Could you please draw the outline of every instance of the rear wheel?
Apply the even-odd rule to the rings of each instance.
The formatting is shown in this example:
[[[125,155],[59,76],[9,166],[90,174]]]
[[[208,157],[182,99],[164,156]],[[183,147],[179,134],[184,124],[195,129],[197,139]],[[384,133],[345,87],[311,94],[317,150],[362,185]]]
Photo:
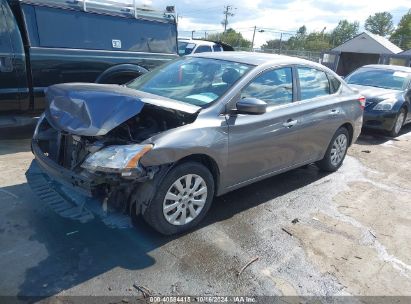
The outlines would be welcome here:
[[[401,129],[404,124],[406,117],[406,112],[405,108],[401,108],[397,116],[393,127],[388,133],[390,136],[395,137],[400,133]]]
[[[331,141],[325,154],[324,158],[316,163],[318,167],[322,170],[326,171],[331,172],[337,171],[342,164],[347,152],[349,141],[349,134],[346,128],[342,127],[337,130]]]
[[[209,170],[201,164],[194,162],[188,162],[177,166],[169,172],[160,185],[153,199],[144,214],[144,218],[148,224],[161,233],[167,235],[182,233],[191,229],[199,223],[205,216],[211,205],[214,194],[214,182],[213,177]]]

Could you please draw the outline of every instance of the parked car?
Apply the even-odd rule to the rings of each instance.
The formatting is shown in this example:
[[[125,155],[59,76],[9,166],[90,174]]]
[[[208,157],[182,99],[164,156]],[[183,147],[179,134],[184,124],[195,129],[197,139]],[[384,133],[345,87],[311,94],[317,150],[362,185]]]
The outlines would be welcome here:
[[[411,68],[391,65],[366,65],[356,70],[346,78],[347,83],[352,87],[360,91],[360,93],[366,97],[366,105],[364,115],[363,127],[366,128],[386,131],[389,135],[394,137],[398,135],[403,125],[407,123],[411,122],[410,103],[411,97]]]
[[[210,52],[235,51],[230,45],[221,42],[210,41],[204,40],[196,39],[178,38],[178,52],[180,56],[188,55],[197,53]]]
[[[14,121],[24,121],[40,114],[45,109],[44,89],[52,84],[72,82],[125,83],[154,68],[177,57],[177,27],[172,9],[157,11],[143,7],[135,7],[107,0],[98,1],[86,0],[73,1],[51,0],[0,0],[0,126],[8,125]]]
[[[314,162],[323,170],[334,172],[342,165],[347,149],[357,138],[361,129],[364,99],[333,72],[324,66],[301,59],[277,55],[241,52],[217,52],[182,57],[140,77],[125,86],[93,84],[62,84],[49,87],[46,95],[48,106],[36,129],[32,142],[32,149],[35,159],[27,175],[32,188],[64,216],[81,218],[87,207],[82,201],[78,208],[76,203],[66,203],[75,192],[94,197],[100,196],[104,202],[135,217],[141,214],[150,225],[163,234],[181,233],[194,227],[204,218],[214,197],[282,172]],[[58,182],[53,191],[60,191],[62,184],[71,187],[62,197],[47,192],[51,186],[50,179]]]

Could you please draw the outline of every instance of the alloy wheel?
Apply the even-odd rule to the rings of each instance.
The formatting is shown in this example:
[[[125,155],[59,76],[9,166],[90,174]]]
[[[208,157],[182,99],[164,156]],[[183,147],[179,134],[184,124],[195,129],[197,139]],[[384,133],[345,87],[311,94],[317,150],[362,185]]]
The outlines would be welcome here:
[[[395,123],[394,130],[397,135],[400,131],[404,123],[405,118],[405,114],[402,110],[399,114]]]
[[[340,163],[343,159],[346,152],[347,146],[347,138],[345,134],[339,134],[335,139],[333,145],[331,149],[331,164],[336,167],[339,166]]]
[[[183,225],[187,224],[196,218],[201,212],[206,202],[207,196],[207,186],[205,181],[201,176],[194,174],[187,174],[177,179],[170,187],[167,192],[163,202],[163,213],[167,222],[173,225]]]

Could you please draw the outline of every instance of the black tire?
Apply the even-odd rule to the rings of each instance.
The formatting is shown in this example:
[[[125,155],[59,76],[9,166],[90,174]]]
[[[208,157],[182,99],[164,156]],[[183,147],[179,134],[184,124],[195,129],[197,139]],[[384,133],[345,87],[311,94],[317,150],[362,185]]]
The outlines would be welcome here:
[[[338,170],[341,166],[345,158],[349,143],[350,139],[349,133],[347,129],[343,127],[340,127],[336,132],[331,140],[326,152],[324,158],[316,163],[316,164],[321,170],[329,172],[334,172]],[[340,135],[341,135],[345,136],[346,142],[346,147],[342,157],[336,164],[336,162],[332,160],[332,151],[333,147]]]
[[[159,186],[152,200],[144,213],[143,217],[149,225],[162,234],[167,235],[179,234],[190,230],[198,224],[206,215],[211,205],[214,195],[214,180],[212,175],[208,169],[202,164],[195,162],[187,162],[176,166],[168,172]],[[173,184],[179,179],[189,174],[194,174],[200,176],[203,180],[207,188],[207,195],[203,206],[199,214],[188,223],[183,225],[176,225],[172,224],[168,221],[163,213],[163,205],[166,195]],[[188,205],[191,201],[187,203]]]
[[[401,129],[405,122],[407,114],[407,112],[405,108],[401,108],[396,117],[394,124],[392,128],[388,133],[389,136],[394,137],[398,136],[401,130]],[[396,127],[401,116],[402,118],[403,116],[401,126],[399,129],[397,128]]]

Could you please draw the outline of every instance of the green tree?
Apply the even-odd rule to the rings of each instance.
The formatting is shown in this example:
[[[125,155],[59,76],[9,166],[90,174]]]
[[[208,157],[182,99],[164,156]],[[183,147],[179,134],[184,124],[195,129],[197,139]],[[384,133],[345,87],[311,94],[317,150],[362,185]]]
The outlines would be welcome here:
[[[269,40],[265,42],[266,43],[262,45],[261,48],[267,50],[275,50],[280,49],[280,44],[282,49],[283,48],[285,47],[285,42],[287,41],[280,41],[280,39],[272,39],[274,40]]]
[[[365,29],[370,32],[381,36],[386,36],[390,35],[393,31],[394,30],[393,21],[393,15],[388,12],[379,12],[371,16],[371,15],[366,19],[365,24]]]
[[[312,33],[308,34],[305,40],[305,50],[314,51],[323,51],[329,49],[330,49],[331,45],[330,44],[330,38],[329,34],[322,32],[310,32]]]
[[[346,20],[340,20],[336,28],[335,27],[331,33],[331,42],[332,46],[337,46],[352,38],[358,34],[359,30],[359,23],[357,22],[353,22],[351,23]]]
[[[207,38],[208,40],[221,41],[230,45],[234,47],[249,48],[251,45],[251,41],[248,40],[244,38],[240,32],[236,32],[234,29],[230,28],[224,33],[209,34]]]
[[[289,38],[287,44],[289,49],[294,50],[304,50],[305,48],[305,42],[307,35],[307,29],[305,25],[302,25],[297,31],[295,36]]]
[[[391,41],[396,44],[400,47],[404,49],[410,49],[411,47],[411,8],[401,19],[396,29],[393,33],[390,38]]]

